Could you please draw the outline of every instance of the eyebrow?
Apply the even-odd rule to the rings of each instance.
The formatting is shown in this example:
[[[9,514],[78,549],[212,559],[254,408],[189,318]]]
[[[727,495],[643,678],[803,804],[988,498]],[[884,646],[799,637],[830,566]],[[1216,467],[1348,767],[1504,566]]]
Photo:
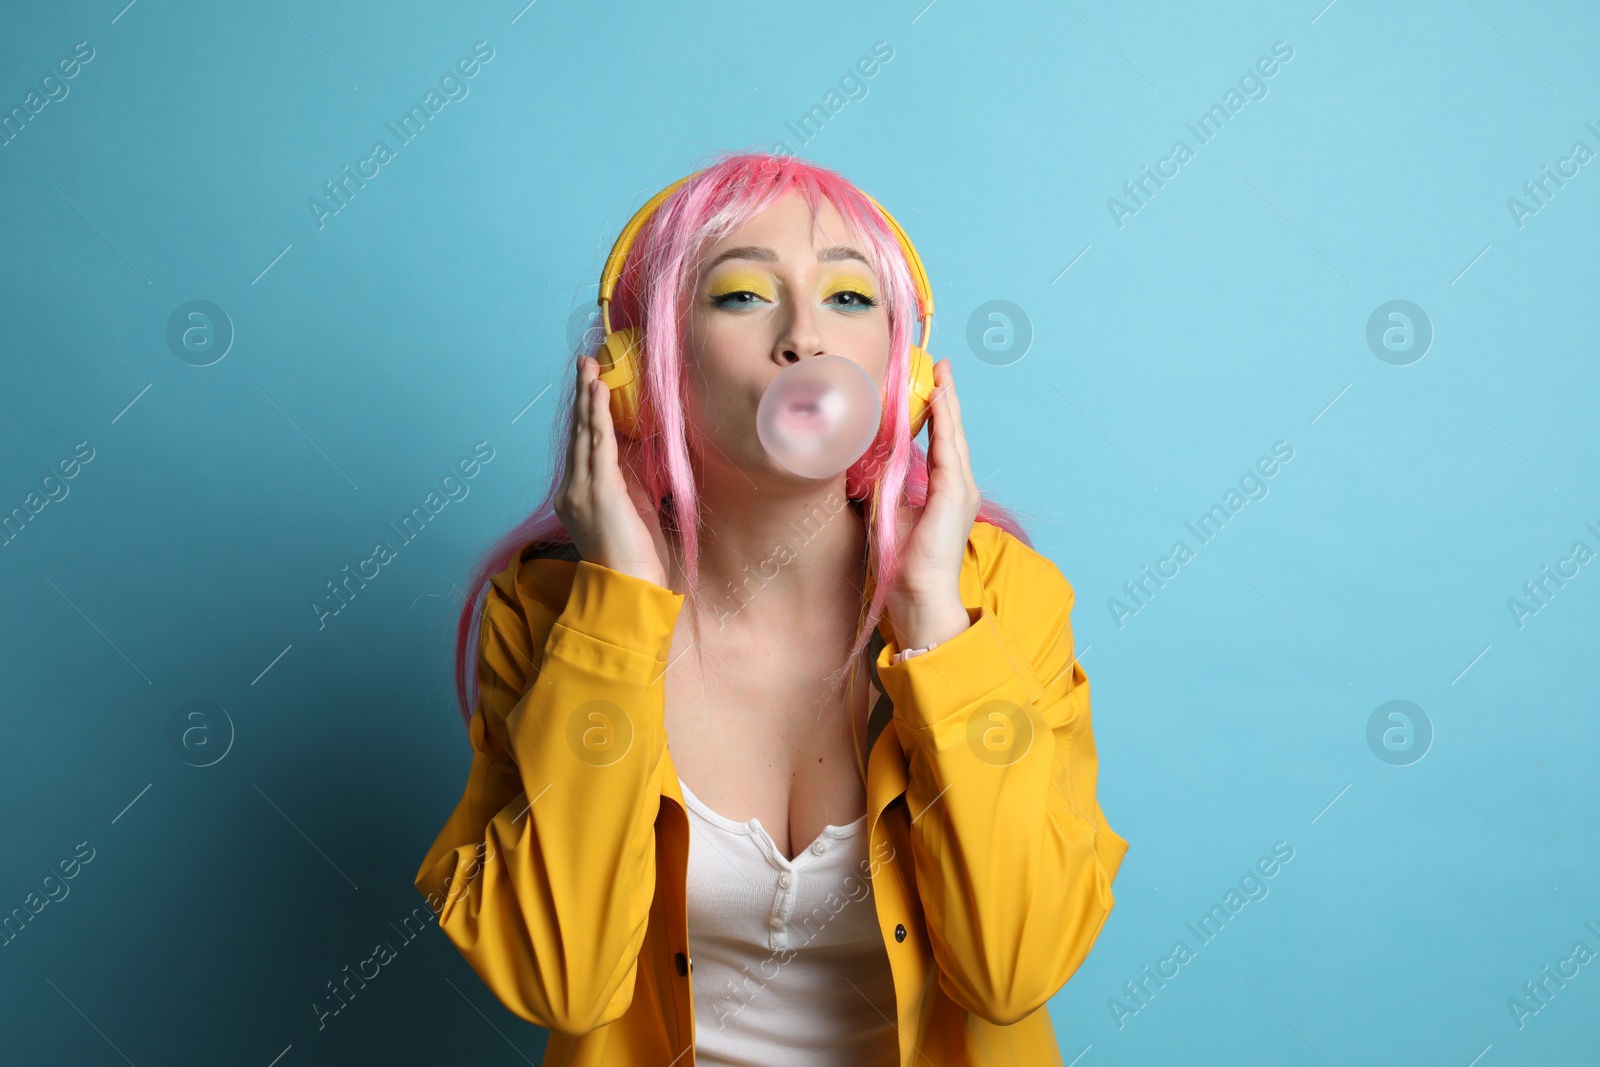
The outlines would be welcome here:
[[[725,250],[708,263],[704,269],[706,273],[723,261],[736,258],[769,263],[777,261],[777,255],[772,249],[761,246],[739,246]],[[824,263],[845,260],[857,260],[871,269],[871,264],[863,254],[852,247],[835,245],[821,250],[817,254],[818,261]]]

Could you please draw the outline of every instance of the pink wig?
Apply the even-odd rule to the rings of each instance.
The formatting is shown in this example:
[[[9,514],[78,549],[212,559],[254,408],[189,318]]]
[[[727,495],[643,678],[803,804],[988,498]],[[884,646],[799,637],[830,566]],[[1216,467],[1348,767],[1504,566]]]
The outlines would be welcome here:
[[[814,241],[819,210],[824,197],[842,214],[883,284],[890,323],[890,352],[882,401],[885,415],[873,445],[846,473],[846,494],[851,506],[864,508],[874,589],[845,662],[833,675],[836,681],[857,661],[876,629],[897,574],[895,510],[881,506],[888,499],[913,508],[925,504],[928,486],[927,457],[909,434],[909,348],[919,336],[919,300],[903,250],[884,217],[855,185],[836,173],[795,157],[758,153],[725,154],[667,198],[642,228],[624,262],[610,313],[613,329],[642,325],[644,334],[642,417],[653,432],[643,441],[641,480],[656,501],[663,531],[676,533],[681,543],[689,617],[698,623],[699,500],[685,430],[686,316],[699,280],[693,275],[703,251],[791,192],[804,197],[811,211]],[[561,420],[552,430],[552,453],[557,457],[547,493],[534,513],[501,538],[476,561],[467,584],[468,597],[459,618],[456,647],[456,688],[463,720],[469,722],[478,697],[474,659],[467,651],[479,647],[480,597],[492,576],[506,568],[530,542],[569,546],[572,540],[554,510],[554,499],[563,480],[577,378],[577,363],[569,359]],[[984,498],[977,519],[1002,528],[1032,547],[1032,542],[1010,511]]]

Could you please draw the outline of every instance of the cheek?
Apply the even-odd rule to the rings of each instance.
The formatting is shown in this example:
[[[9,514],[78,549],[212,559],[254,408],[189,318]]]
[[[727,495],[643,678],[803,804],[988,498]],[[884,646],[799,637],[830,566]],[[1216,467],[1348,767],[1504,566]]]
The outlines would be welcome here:
[[[722,402],[729,376],[738,365],[733,347],[728,344],[727,339],[712,333],[702,335],[687,355],[686,386],[689,395],[696,406],[703,410],[715,410]]]
[[[688,424],[698,434],[707,435],[720,442],[731,434],[738,433],[746,420],[747,395],[753,386],[740,380],[736,373],[741,363],[730,358],[731,354],[710,341],[692,356],[685,382],[685,405]],[[753,420],[753,408],[748,418]]]
[[[881,393],[887,383],[889,362],[888,339],[886,334],[881,345],[875,345],[867,356],[862,362],[863,367],[878,385]]]
[[[717,420],[717,402],[714,385],[715,375],[708,379],[705,373],[705,363],[689,366],[684,383],[685,419],[687,426],[696,435],[704,435]]]
[[[880,384],[885,380],[889,361],[891,334],[887,321],[880,321],[872,324],[866,349],[862,353],[862,364]],[[915,344],[915,337],[911,337],[911,343]]]
[[[723,315],[703,315],[696,318],[690,328],[688,357],[701,376],[713,380],[726,374],[729,369],[749,360],[753,348],[749,328],[742,328],[736,317]]]
[[[883,384],[887,380],[889,357],[887,338],[882,347],[876,350],[875,358],[869,369],[879,383]]]

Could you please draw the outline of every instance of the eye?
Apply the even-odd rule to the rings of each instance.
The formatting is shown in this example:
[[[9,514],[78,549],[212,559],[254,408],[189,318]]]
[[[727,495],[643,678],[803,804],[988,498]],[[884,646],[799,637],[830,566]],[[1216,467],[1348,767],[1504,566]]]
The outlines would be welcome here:
[[[749,290],[738,290],[712,296],[713,305],[720,308],[727,307],[747,307],[762,299],[759,295]]]
[[[841,297],[853,298],[848,302],[837,306],[866,309],[873,308],[879,306],[879,301],[864,293],[854,290],[846,289],[834,294],[830,299]]]

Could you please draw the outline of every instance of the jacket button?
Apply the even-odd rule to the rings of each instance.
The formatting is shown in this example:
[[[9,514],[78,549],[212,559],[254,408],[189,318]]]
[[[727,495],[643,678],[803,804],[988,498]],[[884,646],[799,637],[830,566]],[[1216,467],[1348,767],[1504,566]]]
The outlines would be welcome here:
[[[689,968],[688,962],[684,953],[679,952],[674,955],[674,963],[677,974],[682,977],[687,975]]]
[[[908,934],[903,924],[897,924],[895,931],[895,937],[897,942],[903,942]]]

